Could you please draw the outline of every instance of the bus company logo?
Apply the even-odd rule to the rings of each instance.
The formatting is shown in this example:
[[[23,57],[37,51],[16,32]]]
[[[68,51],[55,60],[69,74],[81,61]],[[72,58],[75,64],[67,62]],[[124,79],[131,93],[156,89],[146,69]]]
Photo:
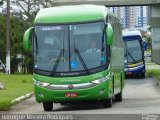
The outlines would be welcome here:
[[[62,73],[59,75],[64,76],[68,76],[79,75],[79,73]]]
[[[73,89],[73,85],[71,84],[69,85],[68,86],[69,89]]]
[[[82,80],[78,79],[64,79],[60,80],[61,83],[65,83],[63,82],[70,84],[72,82],[80,82]]]

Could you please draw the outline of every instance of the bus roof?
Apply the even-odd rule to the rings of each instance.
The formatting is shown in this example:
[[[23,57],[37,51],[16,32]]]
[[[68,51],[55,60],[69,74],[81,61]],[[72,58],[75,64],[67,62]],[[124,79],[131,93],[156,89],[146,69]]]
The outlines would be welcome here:
[[[141,34],[140,31],[136,30],[129,29],[125,30],[122,31],[123,37],[132,36],[140,36],[141,38]]]
[[[37,15],[34,22],[35,24],[40,23],[64,23],[62,24],[76,22],[92,21],[101,20],[105,19],[107,13],[111,14],[108,9],[104,6],[96,5],[76,5],[72,6],[63,6],[47,8],[40,10]]]

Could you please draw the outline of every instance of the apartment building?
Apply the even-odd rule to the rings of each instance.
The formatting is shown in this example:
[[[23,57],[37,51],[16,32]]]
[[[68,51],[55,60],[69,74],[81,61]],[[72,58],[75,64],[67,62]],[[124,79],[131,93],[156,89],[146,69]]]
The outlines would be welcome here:
[[[121,22],[123,26],[123,28],[146,28],[148,23],[148,19],[150,15],[150,8],[147,6],[128,6],[124,7],[109,7],[109,8],[111,11],[112,12],[119,18],[120,18]]]

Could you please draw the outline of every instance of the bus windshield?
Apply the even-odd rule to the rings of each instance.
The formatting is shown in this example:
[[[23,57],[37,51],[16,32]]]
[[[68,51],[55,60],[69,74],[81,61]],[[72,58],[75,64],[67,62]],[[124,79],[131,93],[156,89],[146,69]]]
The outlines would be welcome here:
[[[139,39],[135,40],[126,40],[125,43],[126,47],[125,52],[125,61],[128,63],[136,63],[140,61],[142,61],[143,57],[141,56],[143,55],[142,52],[140,41]]]
[[[101,71],[100,70],[99,68],[106,66],[107,62],[106,46],[106,42],[103,34],[104,26],[104,22],[96,22],[94,23],[89,23],[65,25],[59,25],[39,26],[41,25],[35,26],[35,36],[36,36],[34,40],[34,69],[42,70],[47,71],[53,74],[55,73],[68,72],[77,72],[77,73],[82,71],[86,73],[87,74],[94,69]]]

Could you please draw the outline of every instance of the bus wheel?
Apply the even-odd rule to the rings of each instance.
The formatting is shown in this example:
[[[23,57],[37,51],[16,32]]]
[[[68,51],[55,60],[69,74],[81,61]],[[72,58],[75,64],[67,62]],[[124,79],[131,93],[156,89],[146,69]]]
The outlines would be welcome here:
[[[115,102],[121,102],[122,100],[122,92],[121,92],[115,95]]]
[[[112,98],[108,98],[110,99],[103,100],[102,103],[104,108],[108,108],[112,107]]]
[[[145,73],[142,73],[141,76],[141,78],[145,78]]]
[[[53,107],[53,102],[43,102],[43,107],[45,111],[52,111]]]

